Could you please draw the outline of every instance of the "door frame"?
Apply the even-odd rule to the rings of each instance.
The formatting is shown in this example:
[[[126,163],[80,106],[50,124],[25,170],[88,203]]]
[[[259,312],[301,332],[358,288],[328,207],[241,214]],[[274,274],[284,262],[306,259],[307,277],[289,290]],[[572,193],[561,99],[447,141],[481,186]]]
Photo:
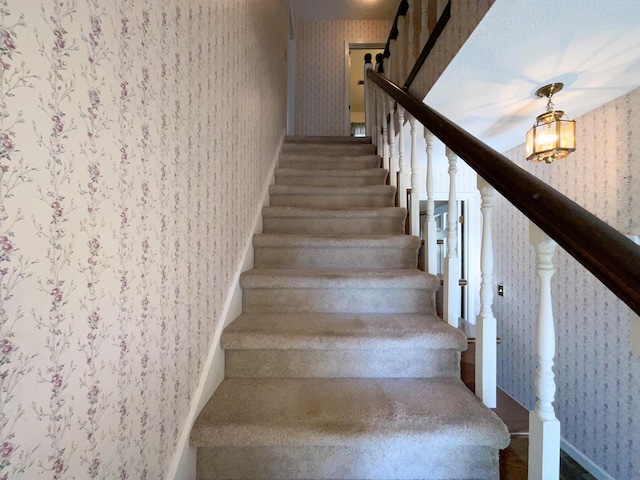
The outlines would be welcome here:
[[[457,192],[458,217],[463,216],[464,220],[462,224],[458,223],[458,255],[460,259],[462,278],[467,279],[467,286],[462,288],[462,306],[461,315],[467,323],[476,324],[476,296],[480,286],[480,271],[473,259],[479,256],[479,249],[471,248],[482,238],[475,238],[474,232],[478,227],[480,204],[477,192]],[[443,201],[448,202],[448,192],[434,192],[434,201]],[[426,200],[426,192],[421,192],[420,200]],[[473,242],[470,236],[474,236]]]
[[[345,40],[344,60],[344,81],[345,89],[344,112],[344,127],[345,135],[350,136],[351,134],[350,109],[349,107],[350,103],[350,50],[385,49],[385,43],[375,42],[367,42],[355,40]]]

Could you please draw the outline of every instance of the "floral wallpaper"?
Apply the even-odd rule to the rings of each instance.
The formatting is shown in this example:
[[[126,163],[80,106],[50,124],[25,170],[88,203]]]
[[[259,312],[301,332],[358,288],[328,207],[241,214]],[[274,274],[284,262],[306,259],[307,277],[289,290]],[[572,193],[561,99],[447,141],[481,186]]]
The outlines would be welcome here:
[[[557,389],[555,407],[565,439],[617,480],[636,480],[640,473],[640,428],[637,418],[640,407],[640,358],[631,351],[629,331],[629,309],[563,250],[558,248],[554,257],[555,273],[552,284],[557,343],[555,366]],[[506,153],[509,158],[554,187],[625,234],[640,234],[640,134],[637,127],[640,123],[640,90],[636,90],[577,118],[577,150],[566,159],[550,165],[526,163],[523,145]],[[494,216],[494,249],[501,254],[495,256],[495,280],[505,284],[505,297],[494,297],[494,312],[498,322],[498,333],[503,340],[498,349],[499,385],[529,409],[535,404],[534,378],[535,370],[535,322],[537,295],[534,251],[528,240],[528,221],[500,196]]]
[[[295,133],[301,135],[347,135],[345,110],[347,103],[345,88],[345,42],[378,43],[385,44],[393,22],[384,20],[342,20],[322,21],[307,20],[295,22],[296,59],[295,114]]]
[[[166,478],[203,368],[262,193],[263,186],[285,130],[286,84],[287,2],[279,0],[57,0],[0,0],[0,480],[43,479]]]

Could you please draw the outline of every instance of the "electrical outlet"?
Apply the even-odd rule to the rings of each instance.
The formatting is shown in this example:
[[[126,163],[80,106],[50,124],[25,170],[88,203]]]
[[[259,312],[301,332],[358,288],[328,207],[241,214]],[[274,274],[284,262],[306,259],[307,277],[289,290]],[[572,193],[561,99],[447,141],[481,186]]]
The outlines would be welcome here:
[[[498,296],[504,296],[504,285],[503,283],[499,283],[497,286],[497,290]]]

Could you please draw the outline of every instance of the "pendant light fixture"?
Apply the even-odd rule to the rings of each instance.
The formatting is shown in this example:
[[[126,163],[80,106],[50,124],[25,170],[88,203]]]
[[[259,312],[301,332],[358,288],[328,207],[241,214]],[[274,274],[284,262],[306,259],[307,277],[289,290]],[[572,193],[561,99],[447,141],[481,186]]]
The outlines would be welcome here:
[[[552,96],[563,88],[563,83],[554,83],[543,86],[535,92],[538,97],[548,97],[547,111],[536,118],[536,123],[526,134],[526,149],[527,161],[551,163],[556,160],[563,159],[575,150],[576,143],[575,136],[575,121],[568,119],[562,110],[555,110],[552,101]]]

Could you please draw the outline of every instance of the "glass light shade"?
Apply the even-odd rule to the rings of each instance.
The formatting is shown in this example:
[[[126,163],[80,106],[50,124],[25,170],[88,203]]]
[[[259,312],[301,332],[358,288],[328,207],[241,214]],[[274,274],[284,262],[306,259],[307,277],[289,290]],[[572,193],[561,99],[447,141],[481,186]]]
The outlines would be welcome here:
[[[556,160],[563,159],[575,150],[575,121],[561,118],[565,115],[563,111],[549,111],[537,117],[535,125],[527,132],[526,139],[526,150],[527,160],[539,162],[551,163]]]

